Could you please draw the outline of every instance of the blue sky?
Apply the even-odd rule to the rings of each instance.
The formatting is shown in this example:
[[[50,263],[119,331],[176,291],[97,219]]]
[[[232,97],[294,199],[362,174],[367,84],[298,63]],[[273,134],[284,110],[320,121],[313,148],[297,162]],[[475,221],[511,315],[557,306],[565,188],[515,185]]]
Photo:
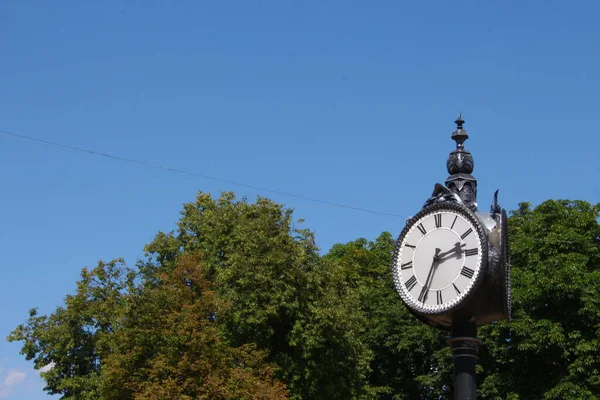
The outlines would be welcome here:
[[[0,130],[284,192],[405,216],[416,214],[436,183],[446,180],[445,158],[454,147],[450,137],[458,111],[462,111],[470,137],[465,146],[474,154],[480,209],[487,212],[494,190],[500,188],[500,204],[511,210],[524,200],[537,204],[552,197],[600,202],[599,168],[600,86],[600,6],[596,1],[456,2],[332,1],[68,1],[54,2],[6,0],[0,3]],[[19,353],[20,346],[2,339],[36,306],[46,314],[60,305],[65,294],[73,292],[82,267],[95,265],[98,260],[124,257],[130,266],[143,256],[142,248],[160,230],[173,229],[183,203],[192,201],[197,191],[232,190],[253,200],[259,193],[296,209],[295,215],[314,231],[323,252],[336,243],[363,237],[373,239],[384,230],[399,234],[405,219],[340,208],[207,179],[191,178],[161,170],[33,143],[0,134],[0,177],[3,189],[0,211],[0,236],[3,252],[0,283],[0,398],[34,400],[46,398],[38,375]]]

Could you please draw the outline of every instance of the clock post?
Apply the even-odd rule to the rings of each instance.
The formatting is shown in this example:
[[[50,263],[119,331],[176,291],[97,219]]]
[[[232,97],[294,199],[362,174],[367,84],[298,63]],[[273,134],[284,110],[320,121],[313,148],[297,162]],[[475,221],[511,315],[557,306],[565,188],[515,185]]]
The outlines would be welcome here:
[[[477,356],[481,341],[476,338],[476,327],[475,322],[465,317],[452,322],[451,337],[448,341],[451,348],[454,367],[454,400],[472,400],[476,399],[476,373],[475,375]]]
[[[454,398],[458,400],[471,400],[476,398],[476,379],[475,370],[478,352],[481,342],[477,337],[477,327],[499,320],[510,320],[511,308],[510,274],[506,212],[497,203],[498,190],[494,195],[490,212],[478,212],[477,207],[477,181],[472,175],[474,164],[472,154],[463,147],[469,136],[463,128],[464,121],[460,115],[455,122],[457,126],[451,137],[456,143],[456,149],[451,152],[446,164],[449,175],[444,185],[436,184],[432,195],[417,214],[408,220],[397,241],[394,253],[392,272],[395,287],[408,310],[420,320],[434,327],[450,330],[451,336],[448,342],[452,351],[454,367]]]

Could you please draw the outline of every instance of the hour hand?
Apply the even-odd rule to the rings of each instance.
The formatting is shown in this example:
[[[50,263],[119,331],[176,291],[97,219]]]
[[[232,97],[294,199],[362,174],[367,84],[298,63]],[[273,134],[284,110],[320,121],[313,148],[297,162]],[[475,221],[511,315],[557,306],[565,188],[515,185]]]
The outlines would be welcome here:
[[[451,254],[452,254],[452,257],[449,257],[445,259],[451,258],[455,256],[459,258],[461,253],[463,252],[462,248],[466,246],[466,244],[460,244],[460,242],[457,242],[452,249],[438,255],[438,259],[440,262],[446,260],[443,258]]]

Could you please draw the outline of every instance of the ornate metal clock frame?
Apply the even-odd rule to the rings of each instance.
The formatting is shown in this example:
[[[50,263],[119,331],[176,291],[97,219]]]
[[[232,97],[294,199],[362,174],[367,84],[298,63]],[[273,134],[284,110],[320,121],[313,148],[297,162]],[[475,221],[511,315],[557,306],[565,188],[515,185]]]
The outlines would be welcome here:
[[[451,152],[446,164],[449,175],[444,185],[436,184],[433,193],[416,216],[408,220],[397,241],[392,269],[395,286],[407,308],[420,320],[434,327],[451,330],[451,337],[448,341],[452,350],[455,369],[454,399],[475,399],[475,365],[480,342],[476,337],[476,327],[500,320],[511,320],[511,296],[507,212],[497,204],[498,190],[494,194],[490,212],[479,212],[477,202],[477,180],[471,175],[475,165],[471,153],[463,147],[469,136],[462,126],[465,122],[460,115],[456,121],[457,128],[450,137],[456,142],[456,149]],[[463,234],[444,225],[441,221],[444,215],[451,216],[456,214],[470,221],[470,228]],[[443,276],[437,278],[438,288],[431,288],[433,276],[447,257],[453,258]],[[485,247],[481,251],[467,248],[466,237],[472,232],[477,235],[477,244]],[[457,293],[452,301],[443,303],[441,293],[450,293],[452,284]],[[446,229],[454,233],[444,233],[448,239],[432,231]],[[477,252],[481,258],[476,264],[469,260]],[[447,251],[440,250],[455,241],[455,247]],[[421,251],[415,242],[427,242]],[[430,255],[434,258],[430,268],[428,260]],[[433,292],[437,293],[437,304],[433,299]],[[466,281],[464,276],[472,280]]]

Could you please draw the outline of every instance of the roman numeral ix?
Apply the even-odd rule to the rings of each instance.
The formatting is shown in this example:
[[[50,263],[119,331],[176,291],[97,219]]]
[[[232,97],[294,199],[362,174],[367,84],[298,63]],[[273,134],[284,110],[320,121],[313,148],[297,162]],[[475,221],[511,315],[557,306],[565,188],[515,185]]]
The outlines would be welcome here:
[[[402,264],[401,265],[401,269],[403,270],[407,269],[411,269],[412,267],[412,261],[409,261],[409,262]]]

